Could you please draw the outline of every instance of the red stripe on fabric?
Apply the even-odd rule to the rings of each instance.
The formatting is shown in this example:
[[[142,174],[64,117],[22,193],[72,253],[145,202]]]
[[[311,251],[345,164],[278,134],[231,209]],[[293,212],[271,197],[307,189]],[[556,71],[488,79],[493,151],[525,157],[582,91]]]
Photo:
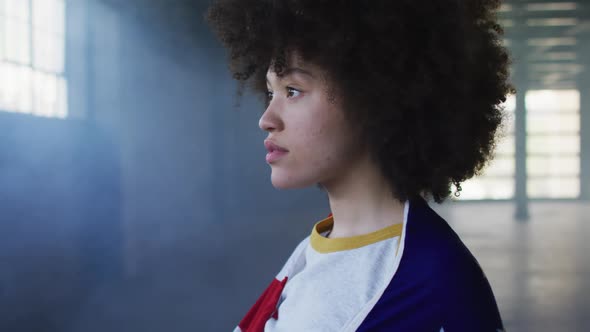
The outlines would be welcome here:
[[[267,320],[272,317],[278,320],[278,314],[277,305],[284,287],[289,277],[286,277],[281,281],[274,279],[273,280],[239,324],[240,329],[244,332],[263,332]]]

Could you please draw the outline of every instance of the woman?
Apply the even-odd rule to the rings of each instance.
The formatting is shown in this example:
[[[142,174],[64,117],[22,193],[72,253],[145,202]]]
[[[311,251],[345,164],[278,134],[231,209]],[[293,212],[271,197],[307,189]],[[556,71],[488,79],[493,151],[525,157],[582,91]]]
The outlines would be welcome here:
[[[513,90],[507,81],[509,58],[500,41],[502,32],[494,17],[499,1],[371,0],[220,0],[214,2],[207,13],[207,20],[229,52],[230,68],[234,77],[264,98],[266,109],[259,122],[260,128],[268,133],[265,143],[272,184],[277,188],[298,188],[317,184],[327,192],[332,214],[315,225],[310,235],[300,243],[277,276],[238,325],[235,331],[502,331],[502,323],[491,288],[476,260],[444,220],[431,210],[425,199],[440,203],[450,196],[452,184],[460,192],[460,183],[480,172],[492,155],[503,116],[500,105]]]

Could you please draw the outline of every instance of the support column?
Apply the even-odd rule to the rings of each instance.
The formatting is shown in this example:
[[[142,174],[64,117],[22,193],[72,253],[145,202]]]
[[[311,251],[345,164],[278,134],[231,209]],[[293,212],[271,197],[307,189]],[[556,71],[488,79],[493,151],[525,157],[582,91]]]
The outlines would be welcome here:
[[[578,41],[579,45],[578,52],[578,59],[584,59],[584,71],[579,74],[577,81],[578,85],[577,87],[580,93],[580,138],[581,142],[580,155],[580,199],[586,200],[590,200],[590,61],[587,60],[590,55],[590,48],[587,44],[590,40],[586,38]]]
[[[526,128],[526,110],[525,97],[529,85],[528,76],[526,44],[526,40],[523,39],[515,41],[513,50],[516,61],[514,69],[514,83],[517,89],[516,98],[515,121],[515,192],[514,198],[516,205],[515,218],[521,221],[525,221],[529,219],[527,187],[527,169]]]

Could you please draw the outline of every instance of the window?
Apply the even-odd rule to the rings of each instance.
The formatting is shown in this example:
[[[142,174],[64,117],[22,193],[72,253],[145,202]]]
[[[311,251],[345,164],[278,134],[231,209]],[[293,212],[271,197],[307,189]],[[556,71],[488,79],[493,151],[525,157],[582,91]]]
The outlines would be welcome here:
[[[64,76],[65,48],[65,0],[0,0],[0,110],[11,112],[25,113],[38,116],[65,118],[67,114],[67,82]]]
[[[527,162],[527,195],[531,198],[577,198],[580,193],[580,154],[581,150],[580,127],[580,94],[578,90],[528,90],[525,97],[527,123],[526,132]],[[497,148],[495,157],[481,175],[463,183],[460,199],[466,200],[483,199],[510,199],[514,198],[515,154],[514,121],[515,100],[514,96],[510,96],[505,105],[505,110],[509,116],[505,132]]]
[[[514,193],[515,183],[514,179],[515,173],[515,149],[514,124],[515,96],[510,95],[507,99],[506,103],[502,106],[507,117],[505,123],[505,127],[501,129],[498,145],[495,152],[494,158],[484,170],[482,175],[473,178],[466,181],[462,184],[462,191],[459,199],[465,200],[488,199],[510,199],[514,197]]]
[[[577,198],[580,192],[580,95],[578,90],[532,90],[527,92],[525,99],[527,111],[527,195],[532,198]]]

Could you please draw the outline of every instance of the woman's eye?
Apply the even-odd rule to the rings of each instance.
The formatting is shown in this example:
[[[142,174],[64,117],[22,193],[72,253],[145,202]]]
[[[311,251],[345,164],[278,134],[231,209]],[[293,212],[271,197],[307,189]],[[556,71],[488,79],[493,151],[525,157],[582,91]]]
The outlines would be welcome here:
[[[286,88],[287,94],[287,98],[291,98],[299,96],[301,93],[302,92],[294,88],[288,87]],[[269,102],[273,99],[274,95],[275,94],[271,91],[269,89],[266,93],[266,101]]]
[[[289,87],[287,87],[287,96],[290,97],[298,97],[301,92],[299,90]]]

